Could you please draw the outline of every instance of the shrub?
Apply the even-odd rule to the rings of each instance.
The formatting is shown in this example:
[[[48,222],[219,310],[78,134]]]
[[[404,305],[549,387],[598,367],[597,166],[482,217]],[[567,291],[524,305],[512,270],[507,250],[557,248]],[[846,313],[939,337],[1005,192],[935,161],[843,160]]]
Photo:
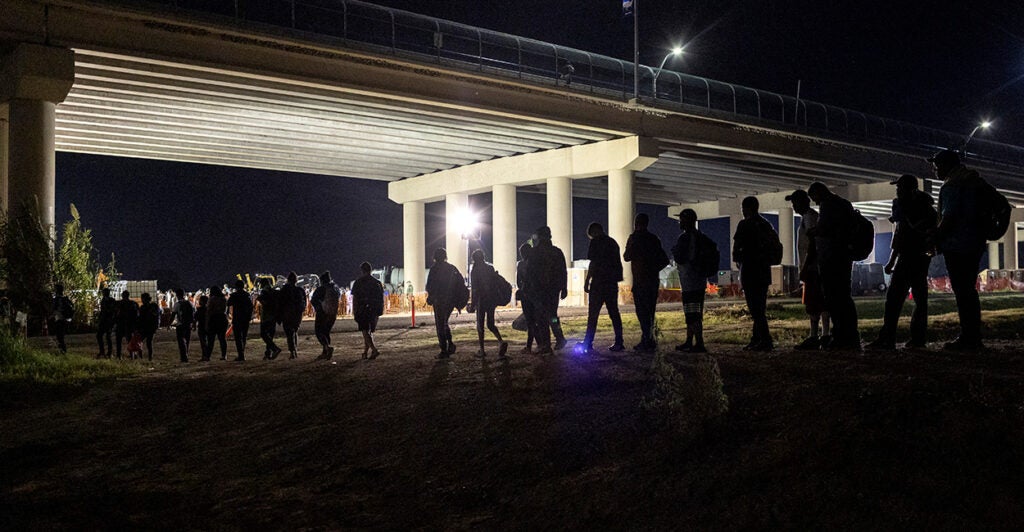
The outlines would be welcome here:
[[[687,378],[666,359],[663,353],[659,352],[655,356],[652,367],[655,383],[653,392],[641,401],[641,407],[668,429],[685,438],[694,438],[701,434],[708,422],[718,419],[728,411],[729,403],[728,398],[723,389],[723,383],[717,361],[714,357],[705,355],[698,358],[693,368],[692,378]]]

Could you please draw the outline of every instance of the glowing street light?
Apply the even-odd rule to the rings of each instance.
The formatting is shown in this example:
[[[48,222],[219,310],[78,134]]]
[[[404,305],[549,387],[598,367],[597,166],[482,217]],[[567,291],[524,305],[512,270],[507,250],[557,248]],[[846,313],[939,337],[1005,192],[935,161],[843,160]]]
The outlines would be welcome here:
[[[681,56],[684,52],[683,47],[679,46],[676,46],[664,57],[660,65],[653,78],[652,86],[653,90],[653,98],[657,100],[657,80],[661,73],[668,59],[675,56]]]
[[[459,211],[456,215],[454,222],[455,227],[460,231],[463,240],[479,239],[479,228],[478,215],[468,209],[464,209]]]
[[[966,156],[967,146],[979,129],[985,130],[989,128],[992,124],[992,122],[988,120],[984,120],[974,127],[963,143],[962,152]]]

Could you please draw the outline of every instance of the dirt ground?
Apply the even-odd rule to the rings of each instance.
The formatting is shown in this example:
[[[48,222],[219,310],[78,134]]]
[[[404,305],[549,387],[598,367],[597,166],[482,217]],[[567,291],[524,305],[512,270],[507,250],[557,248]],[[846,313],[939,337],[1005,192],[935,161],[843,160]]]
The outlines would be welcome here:
[[[508,362],[491,357],[474,359],[469,325],[457,327],[458,352],[449,360],[434,359],[433,328],[380,330],[381,357],[362,361],[357,332],[337,333],[334,361],[313,361],[318,351],[308,322],[301,333],[301,359],[262,361],[259,339],[250,340],[249,361],[178,364],[172,333],[159,332],[156,359],[138,377],[71,388],[5,385],[0,403],[0,530],[102,529],[631,529],[851,528],[1016,529],[1024,522],[1024,361],[1019,343],[994,343],[984,352],[809,353],[782,349],[770,356],[714,345],[730,406],[724,417],[691,434],[673,433],[639,405],[653,390],[652,354],[604,353],[596,356],[519,354],[524,339],[516,332]],[[671,351],[675,338],[663,341],[667,359],[687,377],[695,360]],[[71,340],[72,351],[93,354],[92,338],[80,335]],[[611,343],[605,324],[597,345]]]

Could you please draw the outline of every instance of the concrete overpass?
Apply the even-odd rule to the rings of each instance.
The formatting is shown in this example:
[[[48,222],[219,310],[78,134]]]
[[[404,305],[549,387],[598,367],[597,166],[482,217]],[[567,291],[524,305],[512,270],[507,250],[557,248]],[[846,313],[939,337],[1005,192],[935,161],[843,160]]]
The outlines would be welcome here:
[[[867,213],[882,214],[893,191],[884,182],[901,172],[929,175],[923,156],[959,141],[956,135],[784,96],[665,71],[654,92],[652,70],[645,66],[640,103],[632,99],[632,65],[619,60],[349,0],[315,5],[285,1],[281,13],[260,12],[250,0],[198,3],[203,12],[84,0],[7,0],[0,16],[0,51],[4,57],[0,99],[7,129],[0,136],[5,204],[17,209],[22,198],[39,197],[47,223],[53,223],[53,151],[59,150],[388,180],[391,199],[405,206],[405,265],[416,287],[423,287],[425,203],[444,200],[449,218],[447,244],[454,264],[466,264],[455,217],[472,193],[493,192],[494,262],[500,271],[511,272],[515,262],[515,191],[519,188],[547,194],[547,218],[557,245],[571,250],[572,196],[608,199],[610,235],[624,243],[636,202],[695,207],[706,217],[735,215],[739,198],[755,193],[784,220],[792,220],[792,211],[771,198],[817,179],[841,189]],[[974,139],[970,163],[1023,206],[1024,149]],[[571,87],[559,81],[557,65],[570,59],[578,66]]]

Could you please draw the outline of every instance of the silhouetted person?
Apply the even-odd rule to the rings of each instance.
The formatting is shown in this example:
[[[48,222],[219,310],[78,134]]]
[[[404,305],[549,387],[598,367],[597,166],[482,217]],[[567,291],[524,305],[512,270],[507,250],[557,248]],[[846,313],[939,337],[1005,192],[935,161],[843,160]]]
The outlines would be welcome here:
[[[112,339],[112,335],[116,320],[117,308],[117,302],[111,297],[109,288],[103,288],[101,291],[101,297],[99,305],[99,313],[97,323],[97,330],[96,337],[99,348],[99,352],[96,358],[111,358],[114,352]],[[105,339],[106,345],[104,350],[104,341]]]
[[[177,301],[173,304],[172,311],[174,317],[176,338],[181,362],[189,362],[188,357],[192,328],[196,315],[195,309],[192,304],[185,296],[184,292],[181,288],[177,288],[173,291],[177,297]]]
[[[935,176],[943,180],[939,195],[939,221],[936,231],[935,240],[939,251],[943,254],[951,285],[957,304],[961,330],[958,338],[944,345],[946,349],[975,351],[983,347],[981,333],[981,308],[976,286],[980,260],[985,250],[986,240],[982,216],[985,211],[983,203],[986,199],[985,190],[987,184],[976,171],[963,165],[957,152],[945,149],[927,160],[933,164]]]
[[[550,354],[566,345],[557,313],[559,300],[567,298],[567,273],[565,255],[560,248],[553,246],[550,228],[545,225],[536,230],[537,241],[529,261],[527,286],[529,291],[528,296],[534,305],[535,323],[535,337],[538,347],[537,354]],[[555,342],[552,348],[551,336],[555,335]]]
[[[208,351],[204,354],[204,360],[210,360],[214,347],[214,340],[216,339],[220,346],[221,354],[221,360],[226,360],[227,347],[226,334],[228,328],[227,305],[227,301],[220,287],[215,285],[210,287],[209,302],[208,300],[206,321],[207,325],[207,347]]]
[[[208,306],[209,298],[205,295],[200,295],[193,326],[196,330],[200,344],[201,352],[201,361],[209,361],[209,354],[212,348],[209,344],[208,330],[207,327]]]
[[[275,343],[276,326],[280,319],[280,308],[281,304],[280,292],[274,289],[270,280],[264,277],[260,281],[261,289],[257,299],[260,304],[260,336],[265,344],[264,360],[274,360],[282,351]]]
[[[584,291],[589,294],[587,327],[584,339],[579,348],[583,351],[589,353],[596,351],[593,346],[599,316],[602,306],[606,307],[614,333],[614,343],[608,349],[614,352],[624,351],[624,343],[621,317],[618,306],[618,283],[623,280],[622,260],[618,243],[605,233],[601,224],[594,222],[588,226],[587,234],[589,239],[587,258],[590,262],[584,281]]]
[[[312,293],[311,300],[315,313],[315,319],[314,324],[316,337],[323,350],[317,360],[327,360],[332,357],[334,349],[331,345],[331,330],[336,322],[341,294],[339,289],[332,280],[329,270],[320,274],[320,286]]]
[[[784,198],[792,203],[794,211],[801,217],[797,240],[799,266],[798,275],[803,287],[802,300],[810,321],[810,335],[794,348],[800,350],[817,350],[830,340],[830,316],[825,310],[825,304],[818,263],[816,239],[808,235],[808,231],[818,224],[819,213],[811,207],[811,200],[806,192],[798,189]]]
[[[65,341],[66,332],[74,314],[74,309],[70,300],[64,293],[64,287],[61,283],[54,286],[54,295],[52,301],[50,319],[52,326],[52,333],[56,336],[58,347],[61,353],[67,353],[67,347]]]
[[[231,310],[231,326],[233,333],[237,354],[235,361],[244,361],[248,330],[253,317],[253,305],[251,296],[245,289],[245,283],[241,280],[237,280],[235,284],[235,291],[228,297],[227,305]]]
[[[491,264],[486,262],[484,252],[480,249],[475,249],[472,255],[473,266],[470,273],[471,285],[471,301],[467,310],[476,314],[476,328],[478,333],[479,349],[476,356],[482,358],[486,356],[484,345],[484,324],[486,319],[486,327],[495,337],[499,343],[498,359],[506,358],[508,344],[503,339],[495,323],[495,310],[499,303],[497,280],[498,274]]]
[[[154,301],[149,293],[144,293],[140,296],[142,303],[139,312],[139,317],[136,328],[147,349],[148,360],[152,361],[153,352],[152,347],[153,338],[159,326],[161,312],[158,304]]]
[[[116,355],[118,359],[122,359],[122,341],[130,341],[131,336],[136,329],[136,321],[138,320],[139,308],[137,303],[130,299],[130,292],[126,290],[121,293],[121,300],[117,301],[115,326],[116,344]]]
[[[464,283],[463,276],[455,266],[447,262],[447,251],[443,248],[437,248],[433,255],[434,264],[429,270],[426,284],[427,298],[427,304],[432,306],[434,313],[435,325],[440,351],[436,358],[445,359],[455,352],[456,347],[452,340],[452,336],[449,321],[451,313],[454,309],[453,292],[456,283]]]
[[[919,190],[917,177],[906,174],[890,182],[896,186],[896,197],[892,203],[890,222],[895,224],[889,259],[884,268],[885,272],[891,275],[887,293],[882,327],[877,338],[866,346],[870,349],[895,350],[895,337],[898,320],[909,290],[913,295],[914,309],[911,320],[911,337],[904,347],[909,348],[925,348],[927,341],[928,286],[927,278],[933,249],[929,241],[938,221],[931,196]]]
[[[523,244],[519,247],[520,259],[517,264],[517,269],[516,280],[517,284],[516,299],[520,300],[523,317],[527,325],[527,342],[521,353],[527,354],[532,353],[532,347],[535,339],[536,321],[534,304],[528,296],[529,292],[526,287],[528,280],[529,257],[531,256],[533,248],[529,242]]]
[[[759,202],[756,197],[748,196],[743,199],[741,204],[743,219],[739,222],[734,236],[733,261],[739,265],[741,285],[753,323],[751,340],[744,349],[758,351],[771,351],[774,347],[767,320],[766,311],[768,290],[771,283],[771,259],[772,248],[780,239],[771,224],[758,212]]]
[[[376,359],[380,354],[373,337],[379,318],[384,312],[384,287],[378,280],[371,275],[373,265],[364,261],[360,266],[361,276],[354,281],[351,289],[353,300],[353,315],[363,339],[363,346],[362,359]]]
[[[307,295],[305,290],[297,285],[297,275],[293,272],[289,272],[286,283],[280,290],[280,318],[290,354],[289,359],[296,359],[298,342],[297,333],[302,321],[307,305]]]
[[[571,85],[572,79],[575,72],[575,68],[573,64],[569,61],[565,61],[560,68],[559,77],[564,82],[567,87]]]
[[[850,202],[830,191],[827,186],[820,182],[813,182],[808,189],[808,195],[820,208],[818,225],[807,232],[815,239],[819,262],[819,269],[826,307],[833,324],[832,340],[826,348],[831,349],[860,349],[857,310],[851,294],[852,273],[851,232],[855,223],[854,210]]]
[[[638,213],[634,219],[634,231],[628,238],[623,256],[624,260],[631,263],[633,282],[632,291],[635,309],[641,330],[641,342],[634,347],[634,351],[654,351],[657,346],[653,331],[657,301],[660,285],[659,272],[670,263],[658,237],[648,231],[649,217],[644,213]]]
[[[682,344],[675,347],[678,352],[703,353],[707,352],[704,341],[703,330],[703,316],[707,281],[701,266],[702,253],[708,253],[715,245],[708,237],[698,230],[696,212],[691,209],[683,209],[678,216],[681,233],[672,249],[672,254],[677,266],[681,289],[681,294],[686,330],[686,341]]]

